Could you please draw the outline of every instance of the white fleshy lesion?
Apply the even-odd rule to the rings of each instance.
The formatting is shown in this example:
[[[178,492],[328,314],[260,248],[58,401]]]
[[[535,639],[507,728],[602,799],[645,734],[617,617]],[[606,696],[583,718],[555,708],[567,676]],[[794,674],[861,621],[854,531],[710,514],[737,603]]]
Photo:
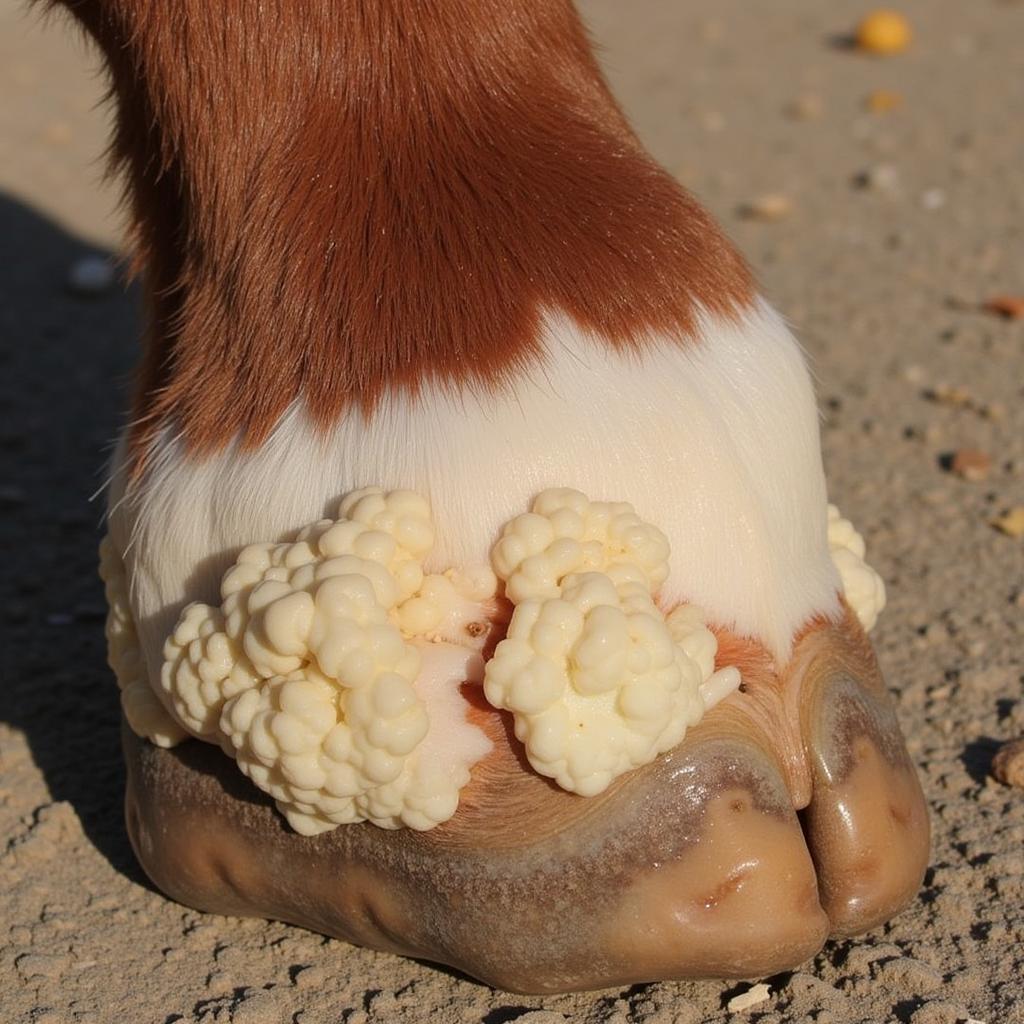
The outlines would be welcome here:
[[[427,574],[421,565],[434,540],[429,504],[416,493],[365,488],[344,498],[336,520],[321,520],[301,530],[292,542],[250,545],[242,550],[222,581],[220,606],[188,604],[165,644],[160,689],[181,733],[219,744],[259,788],[270,794],[295,830],[308,836],[348,823],[370,821],[381,827],[428,829],[453,816],[472,765],[491,748],[484,734],[465,720],[467,706],[458,687],[483,673],[465,625],[480,619],[485,601],[493,599],[498,580],[489,570]]]
[[[219,744],[257,786],[269,794],[295,830],[308,835],[364,820],[386,828],[431,828],[453,816],[473,766],[491,747],[482,731],[468,723],[460,685],[481,682],[491,705],[511,712],[532,767],[574,793],[596,795],[615,778],[676,745],[705,711],[739,684],[734,668],[715,672],[716,642],[698,609],[680,606],[667,619],[653,598],[668,573],[668,543],[659,529],[641,520],[629,504],[593,502],[571,489],[552,489],[537,496],[531,511],[508,522],[492,554],[495,572],[483,567],[429,575],[421,568],[434,536],[428,504],[415,493],[367,488],[343,500],[337,520],[321,520],[301,530],[293,541],[244,547],[222,580],[221,605],[188,604],[165,644],[160,683],[163,705],[150,690],[151,704],[175,732]],[[486,666],[465,629],[493,609],[500,576],[515,607],[508,633]],[[127,609],[116,588],[112,590],[111,621],[123,625]],[[112,657],[126,663],[123,627],[112,632]],[[131,727],[155,736],[136,715]]]
[[[516,733],[533,768],[567,790],[589,797],[601,792],[619,775],[648,763],[677,744],[711,705],[739,686],[739,675],[734,668],[715,675],[714,664],[718,644],[696,608],[677,609],[670,624],[655,602],[655,594],[668,575],[669,544],[660,530],[641,520],[627,503],[592,502],[578,490],[554,489],[540,494],[529,512],[508,523],[493,553],[494,566],[515,606],[507,635],[485,667],[484,689],[489,703],[513,713]]]
[[[479,682],[493,707],[511,712],[530,766],[568,791],[592,797],[616,779],[677,745],[708,709],[739,688],[740,673],[731,665],[716,669],[717,640],[699,606],[682,603],[666,616],[656,600],[669,572],[669,543],[660,529],[642,520],[629,503],[592,501],[572,488],[548,489],[537,497],[529,511],[508,521],[492,551],[493,568],[429,574],[422,567],[434,539],[429,504],[415,493],[366,488],[343,499],[337,520],[321,520],[301,530],[292,542],[248,545],[222,579],[222,605],[188,604],[165,644],[160,683],[164,704],[147,682],[128,600],[124,568],[109,538],[101,544],[101,573],[107,588],[109,654],[130,728],[163,747],[190,735],[220,745],[257,786],[269,794],[295,830],[308,835],[364,820],[385,828],[429,829],[453,816],[473,766],[491,747],[481,731],[467,722],[460,685]],[[826,517],[830,549],[848,602],[868,630],[886,602],[883,581],[865,562],[865,541],[831,504]],[[493,610],[499,577],[514,608],[506,635],[487,664],[467,643],[466,627]]]
[[[182,741],[188,733],[168,713],[149,684],[146,666],[143,660],[129,600],[127,580],[122,560],[110,538],[104,537],[99,548],[99,574],[104,583],[108,610],[105,627],[109,665],[115,676],[120,693],[121,705],[126,719],[133,732],[160,747],[169,748]]]
[[[516,604],[528,599],[554,598],[560,594],[560,580],[573,573],[595,570],[605,573],[616,582],[637,581],[650,592],[662,585],[668,576],[669,542],[660,529],[641,520],[632,506],[625,502],[590,501],[582,492],[566,488],[552,488],[541,493],[534,501],[530,512],[518,516],[503,527],[501,538],[492,552],[492,565],[504,582],[506,596]]]
[[[886,592],[884,582],[881,577],[866,561],[866,546],[862,536],[858,533],[851,522],[843,517],[835,505],[829,504],[827,509],[828,539],[831,556],[841,580],[844,597],[857,616],[865,631],[871,631],[886,604]]]
[[[239,693],[257,686],[258,677],[231,637],[226,634],[222,609],[194,602],[185,608],[173,632],[164,645],[164,662],[160,679],[160,688],[171,702],[175,717],[191,735],[214,742],[221,742],[218,724],[224,702]]]

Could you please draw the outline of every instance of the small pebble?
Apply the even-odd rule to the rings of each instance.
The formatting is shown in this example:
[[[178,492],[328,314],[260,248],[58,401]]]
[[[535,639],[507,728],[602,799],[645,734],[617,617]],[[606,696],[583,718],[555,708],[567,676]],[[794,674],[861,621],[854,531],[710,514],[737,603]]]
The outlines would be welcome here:
[[[854,183],[859,187],[864,189],[892,195],[899,191],[900,182],[899,173],[892,164],[878,164],[866,169],[855,176]]]
[[[876,89],[867,95],[864,102],[865,108],[872,113],[887,113],[900,108],[904,101],[901,93],[885,89]]]
[[[965,407],[971,404],[973,398],[966,387],[941,384],[924,392],[924,397],[928,400],[939,404],[957,407]]]
[[[767,983],[758,983],[746,991],[731,998],[727,1004],[727,1009],[731,1012],[742,1012],[768,1000],[772,991]]]
[[[953,455],[950,465],[952,472],[964,479],[973,482],[979,482],[985,480],[991,471],[992,459],[986,452],[980,450],[967,448],[957,450]]]
[[[795,120],[807,121],[820,119],[824,112],[824,102],[818,94],[808,93],[796,97],[786,108],[786,112],[789,117]]]
[[[1002,515],[991,521],[991,525],[999,531],[1010,537],[1017,538],[1024,536],[1024,506],[1014,506]]]
[[[1024,737],[1003,744],[996,753],[992,761],[991,772],[994,778],[1006,785],[1024,789]]]
[[[889,56],[904,52],[910,44],[912,32],[909,23],[903,15],[896,11],[887,8],[870,12],[858,25],[855,36],[857,47],[864,52],[876,55]]]
[[[923,208],[927,210],[934,210],[942,208],[946,202],[946,196],[944,190],[937,188],[931,188],[922,193],[920,201]]]
[[[1024,296],[1002,295],[990,298],[983,306],[985,311],[1013,320],[1024,318]]]
[[[792,212],[794,204],[785,196],[777,193],[760,196],[742,205],[739,209],[739,215],[745,219],[763,222],[774,222],[786,219]]]
[[[106,256],[90,255],[77,260],[70,269],[67,280],[68,288],[75,294],[81,296],[96,296],[108,291],[113,285],[116,279],[116,273],[113,263]]]

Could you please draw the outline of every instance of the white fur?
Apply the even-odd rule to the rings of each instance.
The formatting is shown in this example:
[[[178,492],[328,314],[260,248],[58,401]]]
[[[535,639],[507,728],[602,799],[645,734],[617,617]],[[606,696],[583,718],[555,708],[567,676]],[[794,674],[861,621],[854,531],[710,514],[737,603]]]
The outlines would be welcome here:
[[[201,462],[188,457],[169,431],[139,492],[116,504],[110,520],[113,539],[125,553],[135,615],[151,673],[158,671],[162,643],[186,601],[217,599],[219,577],[242,545],[278,539],[335,509],[341,495],[365,485],[414,489],[431,499],[438,538],[428,569],[484,562],[502,526],[546,487],[574,487],[596,500],[625,500],[668,535],[672,551],[664,600],[685,599],[703,606],[710,621],[761,639],[781,662],[788,657],[794,632],[813,614],[837,615],[839,580],[830,558],[826,530],[826,497],[813,392],[799,347],[776,312],[762,302],[737,326],[705,316],[699,342],[686,348],[666,343],[638,356],[617,354],[559,314],[546,317],[546,360],[510,393],[495,399],[428,391],[418,400],[391,399],[369,420],[351,412],[324,438],[317,438],[301,405],[294,405],[259,451],[242,453],[234,447]]]

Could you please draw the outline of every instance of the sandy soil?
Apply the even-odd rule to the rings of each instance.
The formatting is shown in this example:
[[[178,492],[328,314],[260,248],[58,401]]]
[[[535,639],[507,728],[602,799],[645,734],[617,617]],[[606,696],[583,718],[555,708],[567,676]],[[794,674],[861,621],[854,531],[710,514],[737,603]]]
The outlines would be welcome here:
[[[759,6],[737,0],[587,0],[583,4],[619,94],[654,153],[707,202],[750,255],[771,297],[794,320],[817,372],[832,495],[868,537],[872,559],[890,584],[891,604],[874,635],[934,814],[934,853],[924,888],[914,905],[891,924],[857,940],[830,943],[812,963],[770,980],[771,997],[740,1016],[764,1022],[1008,1022],[1024,1016],[1024,794],[986,777],[996,744],[1024,732],[1024,542],[996,531],[990,520],[1024,498],[1024,326],[980,311],[977,305],[997,293],[1024,293],[1024,4],[997,0],[903,0],[918,36],[911,52],[890,60],[868,59],[835,45],[868,5],[847,0],[780,0]],[[64,287],[69,266],[82,254],[118,245],[112,193],[97,186],[106,119],[93,108],[100,91],[86,49],[58,22],[43,28],[19,16],[19,2],[0,0],[0,357],[3,375],[0,421],[4,724],[0,724],[0,1017],[11,1022],[389,1022],[668,1024],[727,1020],[726,1000],[749,986],[713,982],[651,985],[575,997],[515,998],[423,964],[352,948],[281,924],[204,916],[166,901],[141,876],[123,832],[115,686],[103,663],[102,593],[94,572],[102,460],[118,423],[138,332],[136,292],[77,298]],[[943,469],[947,453],[969,446],[993,458],[987,480],[969,482]],[[790,215],[771,224],[742,218],[742,204],[773,193],[791,201]],[[864,101],[877,88],[900,93],[901,109],[871,114]]]

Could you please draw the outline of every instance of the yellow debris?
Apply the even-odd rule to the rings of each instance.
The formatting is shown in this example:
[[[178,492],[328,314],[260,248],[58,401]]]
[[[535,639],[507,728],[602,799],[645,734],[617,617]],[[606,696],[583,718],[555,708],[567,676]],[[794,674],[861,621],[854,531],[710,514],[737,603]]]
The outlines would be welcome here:
[[[774,222],[783,220],[790,216],[793,210],[793,203],[786,195],[773,193],[761,196],[741,205],[738,212],[744,219],[763,222]]]
[[[911,40],[911,28],[906,18],[898,12],[886,8],[870,12],[860,23],[856,32],[856,40],[858,48],[866,52],[878,55],[893,55],[901,53],[907,49]]]
[[[885,89],[877,89],[869,93],[865,100],[865,108],[872,113],[887,113],[900,108],[903,104],[903,95],[897,92]]]
[[[730,999],[727,1005],[727,1010],[734,1013],[743,1012],[770,999],[771,989],[766,983],[759,983],[744,992],[737,995]]]
[[[991,521],[991,525],[1001,532],[1011,537],[1018,538],[1024,536],[1024,506],[1014,506],[1004,514]]]

